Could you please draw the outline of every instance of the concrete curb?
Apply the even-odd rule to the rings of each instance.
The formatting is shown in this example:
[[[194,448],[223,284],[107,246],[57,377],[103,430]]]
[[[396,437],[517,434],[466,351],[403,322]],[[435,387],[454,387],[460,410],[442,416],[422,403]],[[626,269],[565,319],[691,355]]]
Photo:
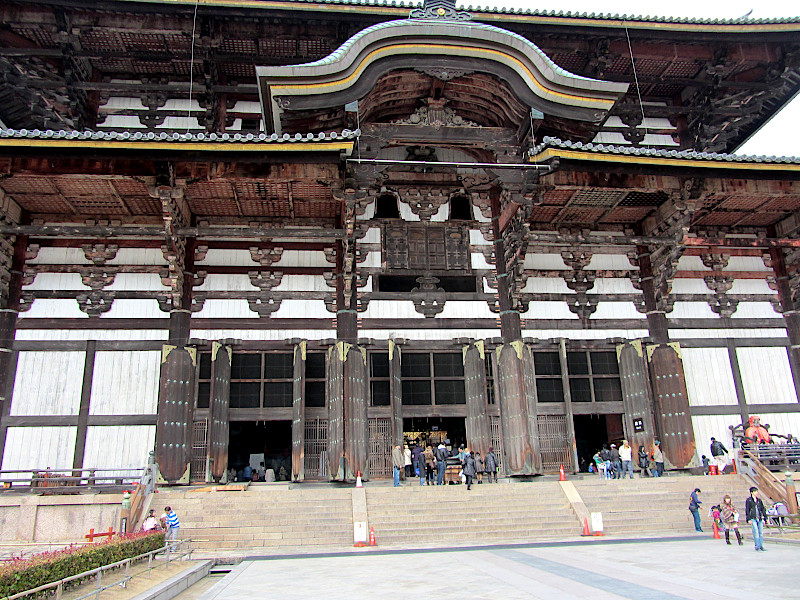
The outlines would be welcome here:
[[[132,600],[170,600],[196,583],[207,576],[214,563],[212,560],[202,560],[192,567],[158,584],[149,590],[134,597]]]

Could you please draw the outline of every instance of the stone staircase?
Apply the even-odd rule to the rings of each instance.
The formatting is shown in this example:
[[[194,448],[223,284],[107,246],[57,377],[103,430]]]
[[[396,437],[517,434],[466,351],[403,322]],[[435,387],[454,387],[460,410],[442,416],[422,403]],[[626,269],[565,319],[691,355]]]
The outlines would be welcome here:
[[[320,487],[292,489],[287,484],[252,485],[245,491],[216,492],[163,490],[157,496],[158,507],[169,505],[179,514],[181,537],[193,539],[192,548],[204,553],[210,551],[225,553],[254,554],[281,551],[312,551],[319,548],[350,547],[353,543],[352,492],[350,488]]]
[[[323,550],[349,550],[353,544],[354,503],[358,520],[366,519],[375,531],[379,547],[386,548],[488,544],[576,538],[583,528],[559,482],[542,478],[529,482],[474,485],[469,492],[463,485],[435,487],[407,484],[396,489],[385,482],[371,482],[362,490],[318,484],[256,484],[243,491],[193,491],[189,489],[162,489],[156,500],[158,508],[171,504],[181,519],[181,537],[194,539],[193,548],[203,555],[247,555],[313,552]],[[688,508],[688,496],[695,487],[701,488],[703,524],[711,531],[708,508],[728,492],[742,513],[750,482],[741,474],[712,477],[671,475],[665,478],[606,481],[593,477],[569,478],[589,512],[602,512],[605,532],[612,535],[690,534],[694,530]]]
[[[604,531],[609,534],[644,535],[655,533],[692,533],[694,529],[693,520],[688,508],[690,494],[697,487],[703,491],[698,495],[702,502],[700,513],[704,530],[712,532],[712,519],[707,515],[711,506],[721,503],[724,495],[729,494],[742,516],[744,525],[744,504],[752,484],[744,475],[730,475],[718,476],[692,476],[670,475],[660,478],[642,478],[605,481],[595,477],[573,482],[590,512],[602,512]]]
[[[370,527],[374,528],[380,545],[394,547],[409,547],[425,545],[476,545],[514,541],[518,542],[570,537],[580,533],[577,519],[558,483],[554,481],[538,481],[534,483],[506,483],[475,485],[468,491],[464,485],[438,487],[434,486],[374,487],[367,490],[367,509]]]

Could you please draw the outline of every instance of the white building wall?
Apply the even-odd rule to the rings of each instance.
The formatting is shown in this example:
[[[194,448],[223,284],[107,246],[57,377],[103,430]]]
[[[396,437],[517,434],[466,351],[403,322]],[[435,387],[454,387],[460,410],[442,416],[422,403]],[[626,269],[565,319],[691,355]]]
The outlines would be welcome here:
[[[18,360],[10,414],[15,416],[48,415],[76,415],[79,411],[85,356],[85,352],[60,352],[20,351]]]
[[[734,405],[738,404],[731,365],[727,348],[682,348],[681,350],[690,406],[705,406]]]
[[[797,399],[790,366],[786,348],[780,347],[764,347],[762,348],[737,348],[737,354],[746,401],[750,404],[781,403],[796,403]]]
[[[161,353],[157,351],[98,351],[95,356],[90,405],[90,414],[94,415],[107,414],[156,414],[157,406],[161,360]]]
[[[77,427],[8,427],[2,463],[2,470],[42,469],[46,468],[59,469],[71,468],[73,464]]]
[[[741,417],[737,414],[735,415],[714,415],[692,416],[692,420],[698,457],[704,455],[710,458],[710,438],[713,437],[722,442],[730,452],[733,446],[731,431],[728,426],[735,426],[741,424]]]
[[[143,468],[147,463],[149,453],[154,449],[155,433],[155,426],[147,425],[140,426],[89,426],[87,430],[84,458],[84,466],[102,469],[120,469]],[[130,472],[125,475],[130,476]]]

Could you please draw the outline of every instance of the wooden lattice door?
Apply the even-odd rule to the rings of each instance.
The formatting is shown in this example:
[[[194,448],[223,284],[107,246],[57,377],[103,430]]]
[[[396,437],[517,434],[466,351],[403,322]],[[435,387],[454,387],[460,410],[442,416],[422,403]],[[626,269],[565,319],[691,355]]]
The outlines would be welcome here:
[[[193,482],[202,482],[206,481],[206,469],[208,449],[208,441],[209,423],[207,419],[193,421],[190,472],[190,480]]]
[[[388,418],[369,418],[369,465],[371,478],[388,477],[392,475],[391,455],[392,447],[392,420]]]
[[[306,419],[304,430],[304,469],[305,479],[325,479],[327,476],[327,455],[328,423],[328,419]]]
[[[562,465],[566,473],[574,470],[573,459],[573,453],[569,443],[566,416],[560,415],[538,415],[539,440],[543,471],[547,473],[557,473]]]

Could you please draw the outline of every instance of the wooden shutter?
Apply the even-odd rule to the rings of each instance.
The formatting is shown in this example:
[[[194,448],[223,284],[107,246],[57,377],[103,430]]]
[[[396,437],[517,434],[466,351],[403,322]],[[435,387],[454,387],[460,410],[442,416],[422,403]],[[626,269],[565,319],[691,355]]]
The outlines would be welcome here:
[[[463,270],[467,271],[471,270],[469,246],[469,232],[465,226],[448,225],[445,227],[446,267],[449,270]]]
[[[407,229],[405,223],[389,223],[384,225],[383,234],[383,258],[385,265],[388,269],[409,269],[409,246]]]
[[[619,367],[624,409],[623,424],[624,434],[635,454],[640,446],[644,446],[648,453],[653,450],[656,432],[649,378],[641,340],[636,340],[617,346],[617,358]]]
[[[304,341],[294,347],[293,366],[292,445],[292,481],[303,481],[305,477],[305,403],[304,399],[305,375],[306,341]]]
[[[216,482],[225,478],[228,463],[229,441],[229,414],[231,369],[232,351],[230,346],[224,346],[217,342],[212,342],[211,378],[209,412],[209,426],[208,457],[210,461],[211,475]]]
[[[483,342],[471,343],[462,349],[462,355],[464,367],[467,417],[466,422],[467,445],[474,451],[479,451],[484,458],[490,445],[489,422],[487,412],[485,360]]]
[[[158,417],[156,429],[155,456],[162,478],[168,482],[189,483],[188,472],[191,452],[194,399],[194,379],[196,360],[196,349],[183,346],[163,345],[162,352],[158,407]]]

